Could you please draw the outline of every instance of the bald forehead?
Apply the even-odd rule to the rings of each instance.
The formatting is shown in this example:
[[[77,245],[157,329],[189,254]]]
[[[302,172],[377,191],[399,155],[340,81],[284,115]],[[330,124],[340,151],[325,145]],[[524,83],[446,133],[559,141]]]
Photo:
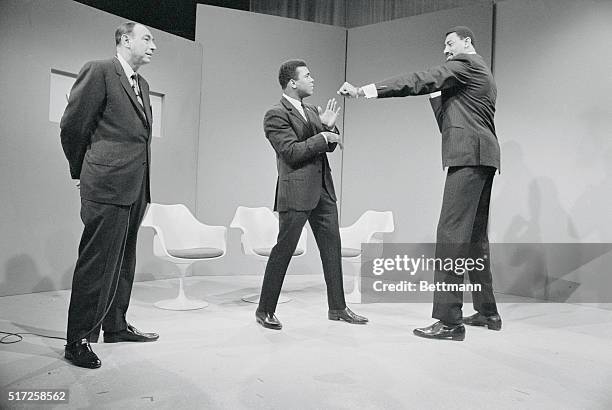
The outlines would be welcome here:
[[[132,33],[132,38],[138,39],[142,39],[146,41],[150,41],[154,39],[149,29],[145,26],[141,24],[137,23],[133,28]]]
[[[148,28],[145,26],[141,24],[137,23],[138,24],[135,24],[132,31],[135,35],[140,36],[144,35],[146,34],[151,35],[151,34]]]

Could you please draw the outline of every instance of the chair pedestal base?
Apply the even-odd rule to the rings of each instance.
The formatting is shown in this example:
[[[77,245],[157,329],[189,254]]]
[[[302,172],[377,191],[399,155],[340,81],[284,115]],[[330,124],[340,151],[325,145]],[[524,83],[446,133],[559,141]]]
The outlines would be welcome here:
[[[253,294],[248,294],[241,297],[241,300],[248,303],[259,304],[260,294],[258,293],[251,293]],[[277,302],[277,304],[286,303],[292,300],[290,297],[286,297],[281,293]],[[258,259],[264,271],[268,260],[268,258],[262,258],[261,255]]]
[[[362,304],[361,299],[362,297],[360,288],[361,282],[360,272],[361,266],[361,260],[360,257],[357,261],[353,260],[349,261],[345,261],[350,268],[353,272],[353,288],[351,292],[345,295],[345,299],[347,303],[356,304]]]
[[[191,299],[186,297],[184,290],[184,278],[180,276],[179,281],[179,292],[177,297],[173,299],[169,299],[156,302],[154,306],[161,309],[168,310],[182,311],[189,310],[195,310],[204,308],[208,306],[207,302],[201,300]]]
[[[182,311],[189,310],[195,310],[204,308],[208,306],[207,302],[203,301],[179,297],[179,298],[164,300],[154,303],[154,306],[161,309],[168,310]]]
[[[257,304],[259,303],[260,295],[261,294],[250,294],[242,297],[241,300],[245,302]],[[285,303],[286,303],[292,300],[292,299],[281,294],[279,297],[278,304]]]
[[[358,288],[356,289],[355,289],[349,294],[345,296],[346,302],[352,304],[361,304],[362,302],[361,298],[361,293]]]

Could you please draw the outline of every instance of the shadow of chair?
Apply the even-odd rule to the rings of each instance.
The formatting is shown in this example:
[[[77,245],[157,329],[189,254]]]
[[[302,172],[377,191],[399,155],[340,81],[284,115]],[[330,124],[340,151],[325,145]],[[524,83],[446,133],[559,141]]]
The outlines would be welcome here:
[[[348,303],[361,303],[360,276],[360,269],[362,261],[362,251],[361,247],[363,243],[383,243],[383,233],[390,233],[394,231],[394,226],[393,213],[390,211],[380,211],[366,210],[359,218],[356,222],[349,226],[340,228],[340,233],[342,245],[342,260],[348,263],[354,273],[353,291],[345,296]]]
[[[242,230],[241,241],[243,253],[254,257],[259,261],[263,263],[264,270],[272,249],[276,244],[279,228],[279,223],[275,214],[268,207],[249,207],[239,206],[230,225],[231,228],[236,228]],[[307,246],[307,232],[304,226],[293,257],[302,256],[306,254]],[[241,298],[244,302],[255,303],[259,302],[259,294],[250,294]],[[281,294],[277,303],[284,303],[290,301],[291,299]]]
[[[226,236],[227,228],[223,226],[211,226],[202,223],[195,218],[185,205],[181,204],[166,205],[151,203],[148,208],[141,226],[153,228],[155,232],[153,243],[153,253],[160,259],[174,263],[180,272],[178,293],[177,298],[159,301],[154,304],[158,308],[170,310],[191,310],[205,308],[209,304],[202,300],[189,299],[185,294],[184,287],[184,280],[190,267],[196,262],[213,260],[224,256],[226,252]]]

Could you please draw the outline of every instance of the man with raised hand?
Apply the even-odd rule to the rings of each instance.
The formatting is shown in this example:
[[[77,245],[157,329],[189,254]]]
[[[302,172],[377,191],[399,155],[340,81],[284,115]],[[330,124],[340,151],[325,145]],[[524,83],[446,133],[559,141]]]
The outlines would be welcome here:
[[[291,60],[282,64],[279,71],[279,81],[283,94],[279,103],[266,112],[264,119],[264,133],[276,152],[278,175],[274,210],[279,212],[279,233],[277,243],[272,250],[266,267],[259,304],[256,313],[256,321],[265,328],[280,330],[282,326],[275,313],[282,285],[288,266],[297,246],[304,224],[309,221],[320,252],[327,289],[328,315],[329,320],[340,320],[353,324],[364,324],[369,320],[352,312],[346,305],[344,295],[341,258],[341,244],[335,192],[330,168],[326,153],[334,151],[341,139],[335,124],[341,107],[333,99],[329,100],[325,110],[303,103],[304,99],[314,94],[314,80],[305,62],[301,60]]]

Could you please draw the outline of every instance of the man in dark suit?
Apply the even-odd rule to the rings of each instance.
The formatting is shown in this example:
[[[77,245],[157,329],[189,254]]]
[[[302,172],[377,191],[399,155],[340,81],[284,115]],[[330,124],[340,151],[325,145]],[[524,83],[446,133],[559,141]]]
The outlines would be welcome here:
[[[129,22],[119,26],[115,33],[117,55],[113,59],[88,62],[81,70],[71,91],[67,107],[61,121],[61,143],[69,164],[71,177],[77,180],[81,198],[81,217],[84,227],[73,279],[67,330],[66,359],[78,367],[100,368],[101,362],[88,343],[98,341],[100,328],[104,329],[104,342],[109,343],[128,341],[139,342],[156,340],[159,336],[154,333],[142,333],[125,321],[134,277],[137,233],[150,198],[149,178],[151,130],[152,117],[149,96],[149,86],[145,79],[135,73],[140,66],[149,63],[156,48],[153,37],[148,29],[140,24]]]
[[[401,75],[376,83],[357,88],[346,82],[337,93],[349,97],[378,98],[412,96],[436,93],[430,101],[442,136],[442,150],[443,166],[448,168],[441,213],[437,231],[436,258],[484,258],[483,269],[469,270],[469,278],[472,283],[481,285],[481,290],[473,292],[473,300],[476,313],[470,317],[462,318],[463,293],[450,287],[436,287],[432,317],[440,320],[429,327],[414,329],[416,336],[439,339],[464,340],[465,334],[464,324],[487,327],[494,330],[501,330],[501,319],[498,313],[492,287],[492,278],[489,261],[488,222],[490,197],[495,170],[500,168],[500,149],[495,131],[494,116],[497,91],[492,74],[481,56],[476,53],[474,46],[474,35],[470,29],[464,26],[456,26],[446,33],[444,53],[447,59],[445,63],[425,71]],[[434,284],[463,285],[464,277],[450,270],[439,269],[435,271]]]
[[[303,60],[291,60],[282,64],[279,71],[279,82],[284,92],[280,102],[267,111],[264,118],[264,133],[276,152],[278,175],[274,209],[279,212],[279,231],[277,243],[272,250],[266,267],[259,305],[256,311],[256,322],[267,328],[280,330],[282,325],[275,315],[275,311],[286,271],[295,250],[305,223],[309,221],[320,252],[326,285],[330,320],[341,320],[354,324],[365,324],[367,319],[352,312],[346,305],[344,295],[341,260],[341,245],[335,191],[326,152],[332,152],[341,141],[335,125],[340,108],[334,99],[329,100],[325,111],[302,102],[304,98],[313,95],[315,82]]]

